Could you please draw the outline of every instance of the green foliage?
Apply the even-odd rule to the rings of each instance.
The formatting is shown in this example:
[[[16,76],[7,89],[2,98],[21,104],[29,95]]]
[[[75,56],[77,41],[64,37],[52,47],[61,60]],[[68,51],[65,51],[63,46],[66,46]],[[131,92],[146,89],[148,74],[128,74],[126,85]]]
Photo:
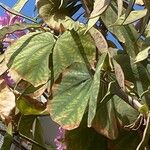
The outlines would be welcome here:
[[[0,115],[2,120],[8,125],[12,125],[12,132],[6,131],[3,148],[8,150],[14,140],[13,135],[17,136],[31,144],[33,149],[51,149],[46,146],[43,138],[43,134],[39,116],[50,115],[53,120],[66,130],[63,141],[66,145],[68,150],[144,150],[149,150],[150,130],[150,119],[149,115],[150,99],[150,69],[149,65],[150,31],[149,15],[150,5],[148,0],[144,0],[144,2],[132,0],[128,1],[122,0],[75,0],[37,0],[36,5],[39,15],[41,23],[19,23],[5,26],[0,31],[0,36],[1,48],[3,48],[3,42],[16,31],[26,31],[26,35],[13,40],[4,53],[0,55],[0,102]],[[18,0],[12,10],[0,2],[0,6],[7,10],[14,15],[19,15],[31,21],[35,22],[34,19],[22,15],[19,11],[23,8],[27,1]],[[80,17],[75,20],[73,19],[80,8],[84,8],[85,12],[84,18],[88,20],[87,24],[79,23]],[[134,6],[142,3],[146,7],[141,10],[135,10]],[[7,71],[15,83],[7,83],[6,76]],[[108,39],[110,34],[114,37],[117,42]],[[11,103],[7,106],[9,99],[12,99]],[[123,49],[119,51],[118,47]]]

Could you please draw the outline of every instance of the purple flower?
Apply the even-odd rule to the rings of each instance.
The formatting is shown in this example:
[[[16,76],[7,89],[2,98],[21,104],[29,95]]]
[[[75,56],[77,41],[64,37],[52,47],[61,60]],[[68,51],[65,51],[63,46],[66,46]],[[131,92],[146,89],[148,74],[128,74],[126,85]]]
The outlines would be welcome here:
[[[9,12],[5,12],[4,16],[0,17],[0,28],[3,28],[1,27],[9,25],[19,22],[23,22],[23,18],[22,18],[18,16],[11,17],[10,13]]]
[[[11,86],[15,85],[15,82],[8,73],[7,71],[6,74],[5,72],[3,76],[2,74],[2,77],[7,85]]]
[[[0,29],[6,26],[11,25],[16,23],[20,23],[24,22],[24,19],[22,17],[18,16],[12,16],[9,12],[5,12],[4,16],[0,17]],[[8,45],[6,43],[9,43],[10,44],[13,38],[14,39],[15,39],[22,36],[26,34],[26,32],[24,31],[17,31],[12,34],[8,35],[7,35],[5,39],[4,38],[5,45]]]
[[[56,145],[56,149],[59,150],[66,150],[67,149],[64,141],[65,135],[65,129],[64,129],[61,127],[60,126],[58,132],[54,141]]]
[[[24,19],[18,16],[14,16],[9,13],[10,12],[5,12],[4,16],[1,16],[0,19],[0,29],[4,28],[3,27],[11,25],[16,23],[20,23],[24,22]],[[26,34],[26,31],[17,31],[11,34],[6,35],[5,39],[4,39],[2,44],[3,46],[3,47],[0,51],[0,53],[4,53],[7,47],[16,39]],[[12,86],[16,83],[15,82],[8,73],[7,71],[6,74],[5,72],[3,76],[2,76],[5,81],[8,84],[6,85]]]

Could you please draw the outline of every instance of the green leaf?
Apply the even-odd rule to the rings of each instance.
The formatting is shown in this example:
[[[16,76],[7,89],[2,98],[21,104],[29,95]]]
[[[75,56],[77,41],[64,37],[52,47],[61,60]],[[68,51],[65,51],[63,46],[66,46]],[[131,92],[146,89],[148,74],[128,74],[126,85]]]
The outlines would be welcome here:
[[[72,32],[71,31],[67,31],[62,34],[58,39],[55,45],[53,53],[53,60],[54,74],[55,78],[58,77],[58,76],[62,71],[75,62],[84,62],[83,56],[84,55],[84,57],[88,57],[87,58],[90,63],[94,57],[96,49],[93,41],[89,33],[84,34],[85,30],[84,28],[79,30],[78,30],[76,34],[72,34]],[[83,52],[86,54],[83,54],[81,53]],[[78,43],[77,40],[76,40],[78,37]]]
[[[0,41],[2,41],[8,33],[9,34],[10,34],[16,31],[19,31],[31,28],[40,28],[41,26],[41,24],[33,24],[19,23],[15,23],[17,24],[8,25],[10,26],[5,26],[1,29],[0,30]]]
[[[113,1],[111,1],[111,3],[107,10],[101,15],[101,18],[104,23],[110,32],[112,32],[120,42],[122,42],[124,47],[123,47],[126,52],[131,56],[129,57],[135,58],[138,52],[139,52],[139,48],[140,46],[138,44],[137,40],[139,36],[138,32],[137,31],[134,27],[133,25],[119,26],[112,26],[110,25],[114,24],[115,20],[117,20],[117,4]]]
[[[57,31],[60,31],[61,25],[66,29],[75,29],[77,28],[79,24],[74,22],[71,18],[66,15],[62,8],[60,9],[59,10],[59,6],[61,6],[61,5],[60,1],[52,0],[37,0],[37,5],[38,11],[40,15],[47,25],[51,28]]]
[[[33,124],[36,118],[37,117],[30,115],[32,116],[27,115],[29,116],[22,115],[20,118],[18,125],[18,129],[20,133],[29,138],[33,138],[34,137],[33,128]]]
[[[20,12],[29,0],[18,0],[14,7],[12,8],[15,10],[19,12],[19,10]]]
[[[5,150],[8,149],[9,150],[11,147],[13,140],[13,136],[7,133],[6,133],[4,137],[4,143],[2,145],[1,150]]]
[[[28,96],[21,96],[16,102],[17,107],[22,114],[27,115],[37,115],[44,114],[45,110],[46,109],[44,104],[41,102],[35,99],[33,99]]]
[[[34,136],[34,141],[38,142],[40,145],[45,146],[45,144],[43,134],[42,128],[39,118],[36,118],[35,123]],[[32,149],[33,150],[41,150],[41,147],[36,146],[38,145],[33,144]]]
[[[12,129],[12,125],[10,122],[7,127],[6,132],[4,137],[4,141],[2,145],[1,150],[3,150],[10,149],[13,141]]]
[[[62,81],[58,88],[58,91],[54,93],[54,97],[50,102],[48,106],[48,111],[49,111],[52,118],[55,121],[59,124],[64,128],[70,130],[78,127],[80,123],[85,111],[88,104],[88,102],[90,94],[91,79],[89,74],[84,64],[77,63],[73,65],[67,70]]]
[[[58,87],[58,89],[56,93],[55,91],[54,97],[50,103],[48,107],[48,111],[49,111],[52,118],[55,121],[63,127],[63,128],[68,129],[73,129],[78,127],[80,123],[85,111],[87,106],[89,107],[88,122],[88,126],[91,126],[91,123],[94,117],[96,112],[98,96],[100,91],[100,85],[101,87],[100,81],[102,72],[106,69],[108,68],[109,62],[109,58],[107,53],[104,53],[100,58],[97,67],[96,71],[93,79],[93,75],[91,76],[85,64],[76,63],[67,69],[67,70],[63,76],[62,82],[61,83]],[[66,108],[64,109],[60,109],[60,107]]]
[[[36,32],[34,33],[30,33],[22,37],[15,42],[7,49],[6,56],[6,61],[8,62],[8,66],[12,71],[15,70],[21,77],[23,79],[29,82],[34,86],[36,87],[43,84],[47,82],[50,77],[49,62],[49,56],[52,52],[53,47],[55,42],[54,38],[52,34],[48,32],[43,33],[41,32]]]
[[[107,53],[104,53],[100,58],[97,65],[93,80],[90,90],[89,108],[88,119],[88,127],[91,127],[91,125],[96,113],[97,103],[97,101],[99,93],[101,93],[101,88],[100,90],[101,84],[100,86],[101,82],[101,79],[103,74],[101,73],[105,70],[103,70],[104,64],[105,66],[107,62],[108,64],[109,59],[108,61],[109,57]]]
[[[116,25],[125,25],[130,24],[144,17],[147,13],[147,9],[142,9],[144,10],[139,10],[131,11],[128,17],[126,19],[126,15],[125,14],[119,17],[115,23],[113,24]]]
[[[133,123],[135,121],[139,114],[139,112],[137,111],[124,101],[122,99],[115,95],[112,100],[114,101],[113,104],[114,102],[114,107],[116,111],[117,117],[120,121],[120,125],[123,126]]]

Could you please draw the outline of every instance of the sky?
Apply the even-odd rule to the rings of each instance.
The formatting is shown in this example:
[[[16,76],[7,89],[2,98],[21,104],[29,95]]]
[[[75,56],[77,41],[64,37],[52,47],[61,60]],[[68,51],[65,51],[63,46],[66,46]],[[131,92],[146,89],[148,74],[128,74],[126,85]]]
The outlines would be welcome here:
[[[27,4],[25,6],[21,12],[23,14],[27,16],[33,17],[34,15],[34,10],[35,0],[28,0]],[[8,6],[12,8],[14,5],[18,0],[0,0],[0,3],[6,4]],[[4,8],[3,10],[0,6],[0,16],[2,16],[4,12]]]

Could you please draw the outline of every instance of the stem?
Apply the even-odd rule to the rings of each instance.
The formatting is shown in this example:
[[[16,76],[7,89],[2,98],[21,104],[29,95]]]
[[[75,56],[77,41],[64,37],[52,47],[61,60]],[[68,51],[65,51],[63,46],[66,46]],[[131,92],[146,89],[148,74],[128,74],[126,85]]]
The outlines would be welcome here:
[[[81,0],[81,1],[86,12],[86,16],[89,17],[90,13],[90,11],[88,7],[87,8],[87,4],[86,0]]]
[[[41,145],[37,142],[25,136],[18,132],[18,133],[15,134],[22,138],[28,141],[33,144],[34,144],[44,150],[47,150],[47,148],[45,148],[45,147]]]
[[[132,97],[123,91],[121,88],[117,87],[116,86],[117,93],[116,91],[116,95],[120,97],[121,98],[132,107],[138,111],[142,109],[142,108],[145,106],[140,103],[138,98],[134,97]]]
[[[15,15],[22,17],[26,19],[35,23],[37,23],[35,20],[20,13],[10,8],[2,3],[0,3],[0,7],[1,7],[12,14]]]

